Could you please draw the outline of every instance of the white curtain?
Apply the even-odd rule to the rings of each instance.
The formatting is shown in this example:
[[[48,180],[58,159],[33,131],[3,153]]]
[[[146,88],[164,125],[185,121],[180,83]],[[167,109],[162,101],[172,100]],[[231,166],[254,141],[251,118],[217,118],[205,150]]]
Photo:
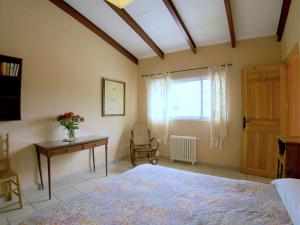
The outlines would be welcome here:
[[[169,124],[168,105],[168,95],[170,84],[170,77],[168,73],[163,75],[146,78],[147,90],[147,103],[148,111],[147,109],[148,125],[152,134],[158,137],[165,143],[167,143],[168,137]]]
[[[210,149],[222,149],[223,144],[227,142],[227,66],[213,66],[209,70],[211,77],[212,86],[211,93],[211,108],[210,129]]]

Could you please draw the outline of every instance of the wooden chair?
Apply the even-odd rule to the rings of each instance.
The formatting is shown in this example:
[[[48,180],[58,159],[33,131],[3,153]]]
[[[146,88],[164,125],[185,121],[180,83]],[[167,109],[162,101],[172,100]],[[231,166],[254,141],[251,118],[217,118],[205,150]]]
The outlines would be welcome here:
[[[9,200],[13,199],[12,198],[12,194],[14,194],[18,197],[20,208],[23,208],[22,196],[20,188],[19,178],[16,172],[10,168],[9,149],[9,136],[7,133],[4,137],[0,135],[0,197],[8,197]]]
[[[159,150],[158,152],[159,144],[159,138],[155,137],[150,138],[150,131],[147,126],[147,125],[141,123],[137,123],[133,128],[131,132],[130,153],[131,161],[134,167],[136,165],[136,161],[141,160],[147,159],[154,165],[158,164],[159,156]]]

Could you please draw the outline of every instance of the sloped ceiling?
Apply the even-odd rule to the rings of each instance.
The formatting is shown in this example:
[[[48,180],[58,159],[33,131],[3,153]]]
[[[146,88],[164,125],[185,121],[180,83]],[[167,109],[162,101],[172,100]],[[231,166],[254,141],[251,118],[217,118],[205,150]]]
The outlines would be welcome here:
[[[198,47],[214,44],[230,42],[230,37],[225,9],[223,0],[172,0],[197,46]],[[135,0],[125,8],[127,12],[143,29],[164,52],[169,53],[189,49],[188,45],[182,34],[162,0]],[[109,35],[139,59],[155,56],[155,52],[115,13],[103,0],[64,0],[70,5]],[[236,39],[240,40],[258,37],[275,35],[279,19],[283,0],[231,0],[231,5],[233,17]]]

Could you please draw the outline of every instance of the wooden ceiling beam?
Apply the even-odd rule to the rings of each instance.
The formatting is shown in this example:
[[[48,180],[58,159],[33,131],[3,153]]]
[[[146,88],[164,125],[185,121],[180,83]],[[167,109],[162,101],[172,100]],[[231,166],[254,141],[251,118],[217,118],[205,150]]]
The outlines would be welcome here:
[[[127,10],[121,9],[106,0],[105,1],[109,7],[133,29],[148,45],[149,47],[153,49],[154,53],[155,51],[159,57],[163,59],[164,57],[164,53],[158,46],[146,33],[138,24],[126,11]]]
[[[194,54],[195,52],[196,54],[196,46],[188,30],[178,12],[175,6],[172,1],[173,0],[163,0],[163,1],[173,18],[184,36],[190,47]]]
[[[233,20],[231,7],[230,0],[224,0],[225,7],[227,16],[228,25],[230,33],[231,41],[232,48],[235,48],[236,46],[236,42],[234,29],[234,25]]]
[[[136,64],[138,64],[138,59],[132,54],[122,46],[106,33],[101,29],[85,17],[72,7],[64,1],[62,0],[48,0],[68,14],[71,16],[87,28],[93,32],[113,47],[129,59]]]
[[[281,12],[280,18],[277,30],[277,40],[279,43],[282,39],[283,34],[284,32],[287,19],[291,2],[291,0],[283,0],[283,2]]]

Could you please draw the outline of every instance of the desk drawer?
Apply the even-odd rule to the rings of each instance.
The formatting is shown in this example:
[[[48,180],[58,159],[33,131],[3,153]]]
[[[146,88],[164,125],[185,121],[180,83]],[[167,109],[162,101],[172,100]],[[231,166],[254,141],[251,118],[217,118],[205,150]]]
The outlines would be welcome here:
[[[80,146],[75,146],[63,148],[58,149],[54,150],[52,154],[53,156],[58,155],[70,153],[80,151],[82,150],[82,145],[78,145]]]
[[[98,141],[84,144],[83,147],[85,149],[90,149],[100,146],[105,145],[107,144],[107,140],[100,140]]]

